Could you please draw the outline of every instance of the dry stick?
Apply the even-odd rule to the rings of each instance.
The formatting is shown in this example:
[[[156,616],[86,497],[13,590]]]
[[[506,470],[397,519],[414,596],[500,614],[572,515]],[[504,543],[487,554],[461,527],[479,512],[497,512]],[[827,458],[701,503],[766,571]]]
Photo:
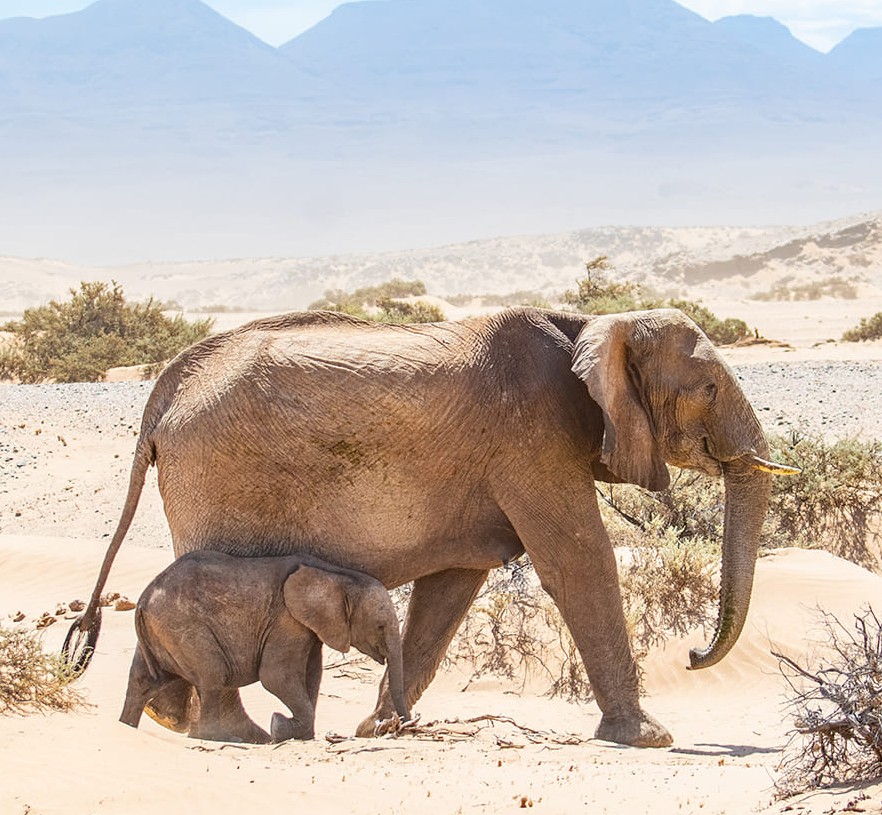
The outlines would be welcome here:
[[[399,726],[393,730],[382,731],[381,735],[386,738],[396,738],[403,735],[423,736],[442,741],[445,736],[459,740],[466,740],[475,736],[480,729],[471,734],[458,732],[449,729],[444,726],[498,722],[510,725],[522,731],[531,743],[549,742],[562,745],[578,745],[588,741],[574,734],[558,734],[553,731],[542,731],[520,724],[510,717],[486,714],[464,719],[452,719],[438,720],[422,725],[418,725],[418,719],[407,722],[399,722]],[[336,744],[349,739],[334,733],[329,733],[324,737],[331,745]],[[501,747],[520,747],[513,743],[497,737],[497,744]]]

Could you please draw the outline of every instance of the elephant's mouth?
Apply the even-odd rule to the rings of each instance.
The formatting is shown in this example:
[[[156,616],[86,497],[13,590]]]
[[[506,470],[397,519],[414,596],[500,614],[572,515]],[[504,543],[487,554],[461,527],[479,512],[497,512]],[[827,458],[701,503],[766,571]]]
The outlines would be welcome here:
[[[703,454],[701,458],[706,462],[710,463],[710,469],[700,467],[703,471],[713,475],[722,475],[722,465],[737,461],[741,461],[758,471],[776,475],[796,475],[800,473],[801,469],[760,458],[755,449],[744,450],[732,455],[721,455],[715,450],[712,441],[706,436],[703,440]]]
[[[714,453],[711,441],[704,436],[699,444],[694,444],[691,449],[681,450],[673,450],[666,458],[667,463],[679,468],[695,470],[707,475],[717,477],[721,476],[723,460]]]

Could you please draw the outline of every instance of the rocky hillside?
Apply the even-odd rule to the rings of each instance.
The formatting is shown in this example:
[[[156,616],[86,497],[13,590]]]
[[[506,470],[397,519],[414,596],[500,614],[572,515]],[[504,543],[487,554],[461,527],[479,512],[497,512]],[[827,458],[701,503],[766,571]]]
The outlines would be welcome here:
[[[605,253],[618,274],[662,293],[707,298],[773,296],[776,285],[808,296],[808,289],[830,296],[882,293],[882,211],[804,227],[768,228],[709,227],[678,228],[604,227],[554,234],[505,237],[416,250],[303,258],[263,258],[107,267],[83,267],[51,261],[0,258],[0,311],[15,312],[64,295],[81,280],[118,280],[131,297],[173,300],[188,308],[219,306],[260,310],[301,309],[331,288],[352,289],[397,277],[424,280],[430,293],[443,296],[497,294],[528,290],[552,299],[582,274],[584,261]]]

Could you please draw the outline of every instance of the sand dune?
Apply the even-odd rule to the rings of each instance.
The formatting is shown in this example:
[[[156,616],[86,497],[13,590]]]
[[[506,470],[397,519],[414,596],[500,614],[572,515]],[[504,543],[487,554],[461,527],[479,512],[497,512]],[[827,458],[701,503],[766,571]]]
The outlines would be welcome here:
[[[528,693],[515,694],[503,683],[487,683],[462,694],[462,674],[454,670],[440,676],[417,706],[422,723],[492,714],[540,731],[556,731],[545,742],[531,743],[520,728],[503,722],[448,726],[446,735],[330,743],[324,739],[275,747],[222,745],[186,739],[145,720],[137,731],[117,722],[134,642],[131,613],[105,610],[104,628],[95,660],[81,682],[91,706],[77,713],[0,717],[0,763],[5,781],[0,787],[0,812],[72,813],[240,812],[257,806],[307,807],[316,812],[403,812],[417,805],[426,813],[497,812],[520,808],[522,799],[538,811],[561,812],[588,805],[594,812],[754,812],[771,804],[774,771],[788,726],[782,715],[784,685],[769,647],[804,656],[819,605],[846,618],[867,601],[882,607],[882,579],[821,551],[779,550],[759,560],[754,600],[744,634],[733,652],[718,666],[699,673],[685,670],[687,646],[701,641],[700,633],[652,654],[647,662],[647,707],[670,726],[676,742],[669,750],[649,751],[624,748],[588,740],[599,718],[595,705],[576,705]],[[99,541],[0,536],[0,596],[4,607],[36,615],[80,594],[91,582],[104,545]],[[379,672],[357,662],[345,671],[326,669],[316,731],[349,734],[372,703]],[[124,546],[111,582],[114,590],[135,595],[170,558],[164,551]],[[258,688],[249,688],[245,703],[258,721],[266,721],[277,703]],[[46,648],[58,647],[68,624],[65,620],[46,630]],[[574,734],[584,743],[563,745],[561,734]],[[340,655],[326,651],[328,664],[340,663]]]

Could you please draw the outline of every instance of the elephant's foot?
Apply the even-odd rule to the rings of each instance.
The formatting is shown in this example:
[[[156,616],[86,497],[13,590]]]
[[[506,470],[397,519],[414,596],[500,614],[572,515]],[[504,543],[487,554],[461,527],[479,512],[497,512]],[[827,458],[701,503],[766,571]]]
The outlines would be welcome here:
[[[189,737],[209,741],[214,741],[251,744],[268,744],[273,741],[268,733],[252,722],[252,728],[231,730],[218,723],[212,723],[204,726],[197,724],[190,730]]]
[[[153,697],[149,703],[144,709],[148,716],[162,726],[179,733],[188,733],[193,725],[199,719],[199,700],[194,688],[186,680],[180,679],[169,684]]]
[[[276,743],[294,739],[299,740],[310,740],[314,738],[314,727],[311,725],[305,725],[292,718],[287,717],[280,713],[274,712],[271,719],[270,734],[273,742]]]
[[[600,723],[595,733],[595,738],[603,740],[636,747],[669,747],[673,741],[671,734],[661,723],[645,712],[638,710],[633,715],[627,716],[622,714],[612,715],[604,713]]]
[[[361,738],[373,738],[377,736],[378,724],[391,718],[393,714],[391,706],[388,711],[382,709],[376,710],[359,724],[356,729],[355,736]]]

